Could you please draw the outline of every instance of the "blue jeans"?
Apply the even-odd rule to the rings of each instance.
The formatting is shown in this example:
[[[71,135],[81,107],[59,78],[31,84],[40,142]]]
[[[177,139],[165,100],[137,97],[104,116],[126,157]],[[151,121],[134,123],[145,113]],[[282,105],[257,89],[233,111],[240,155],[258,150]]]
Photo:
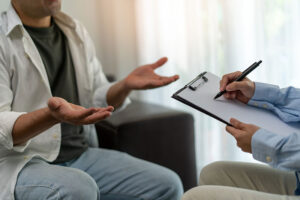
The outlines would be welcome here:
[[[19,174],[15,190],[15,200],[37,200],[41,199],[54,200],[99,200],[101,195],[101,200],[179,200],[183,192],[181,181],[175,173],[168,169],[133,157],[127,154],[115,151],[96,148],[90,148],[81,155],[78,159],[58,165],[50,164],[40,159],[33,159],[27,164]]]

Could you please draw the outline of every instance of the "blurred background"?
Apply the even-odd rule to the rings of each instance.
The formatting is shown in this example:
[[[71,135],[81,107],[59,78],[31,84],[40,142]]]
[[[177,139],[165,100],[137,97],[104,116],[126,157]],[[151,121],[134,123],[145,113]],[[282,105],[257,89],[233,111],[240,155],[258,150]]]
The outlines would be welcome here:
[[[263,64],[249,76],[252,80],[277,84],[283,87],[290,85],[300,86],[300,1],[296,0],[84,0],[63,0],[63,11],[76,18],[84,24],[93,38],[99,58],[103,66],[105,73],[115,75],[118,79],[122,79],[137,66],[155,61],[159,58],[165,56],[169,58],[168,64],[156,72],[165,75],[179,74],[181,79],[172,85],[159,89],[133,93],[131,97],[145,101],[160,104],[187,111],[193,114],[195,119],[196,135],[197,162],[198,170],[210,162],[220,160],[233,160],[254,162],[251,155],[241,152],[236,146],[235,140],[224,131],[224,125],[172,99],[171,95],[201,72],[206,70],[221,76],[226,73],[238,70],[243,70],[255,61],[263,60]],[[10,2],[9,0],[0,0],[0,11],[6,10]]]

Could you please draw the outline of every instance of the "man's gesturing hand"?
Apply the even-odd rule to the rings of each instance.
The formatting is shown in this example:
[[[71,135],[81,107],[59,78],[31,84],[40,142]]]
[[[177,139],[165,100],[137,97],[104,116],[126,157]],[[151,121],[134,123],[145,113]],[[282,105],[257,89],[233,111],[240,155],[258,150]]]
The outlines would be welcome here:
[[[51,115],[59,122],[70,123],[68,124],[79,125],[92,124],[102,120],[110,116],[112,111],[115,109],[111,106],[109,106],[105,108],[89,108],[87,109],[81,106],[76,105],[72,104],[61,98],[57,97],[51,97],[48,102],[48,106],[50,110]]]
[[[161,76],[155,73],[154,71],[158,68],[162,66],[166,63],[168,59],[166,58],[161,58],[161,59],[154,63],[155,64],[150,64],[139,67],[129,74],[124,81],[125,81],[125,85],[127,89],[131,90],[135,89],[139,90],[144,89],[150,89],[164,86],[169,84],[177,80],[180,77],[177,75],[171,76],[169,77]]]
[[[220,91],[224,91],[226,88],[227,93],[224,94],[224,97],[228,99],[236,99],[244,103],[248,103],[248,102],[252,97],[254,94],[255,88],[255,84],[250,79],[246,78],[243,80],[239,82],[233,82],[234,80],[242,74],[242,72],[238,71],[233,73],[227,74],[223,76],[221,81],[220,82]]]
[[[252,139],[252,137],[255,133],[256,131],[260,129],[260,128],[254,125],[248,124],[243,123],[235,119],[231,119],[230,122],[233,126],[228,126],[226,127],[226,131],[230,133],[230,134],[234,136],[237,142],[237,146],[241,148],[244,152],[252,153],[251,143]]]

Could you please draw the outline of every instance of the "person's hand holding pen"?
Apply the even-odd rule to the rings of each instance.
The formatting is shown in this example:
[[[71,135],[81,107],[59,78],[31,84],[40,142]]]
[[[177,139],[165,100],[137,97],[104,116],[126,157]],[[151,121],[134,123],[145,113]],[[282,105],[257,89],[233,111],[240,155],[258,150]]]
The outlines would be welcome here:
[[[223,76],[221,81],[220,82],[220,91],[224,91],[225,90],[227,91],[224,95],[225,98],[230,99],[236,99],[246,104],[247,104],[254,94],[255,88],[255,83],[249,79],[245,78],[241,81],[233,81],[243,73],[239,71],[233,73],[227,74]]]
[[[242,72],[238,71],[233,73],[227,74],[223,76],[220,82],[220,91],[227,91],[223,96],[228,99],[236,99],[246,104],[247,104],[249,100],[253,97],[255,90],[255,83],[249,79],[245,78],[240,81],[234,81],[241,76]],[[230,122],[232,126],[226,126],[226,131],[232,135],[237,141],[237,145],[241,150],[245,152],[252,153],[252,146],[251,148],[252,137],[256,132],[256,131],[260,129],[258,126],[241,122],[236,119],[231,119]]]

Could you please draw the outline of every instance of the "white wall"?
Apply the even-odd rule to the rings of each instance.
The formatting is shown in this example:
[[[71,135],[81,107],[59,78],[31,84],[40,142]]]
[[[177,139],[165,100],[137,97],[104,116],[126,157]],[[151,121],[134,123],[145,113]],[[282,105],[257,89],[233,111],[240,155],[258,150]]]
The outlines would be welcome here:
[[[10,0],[1,0],[0,3],[0,12],[1,12],[5,11],[8,7]]]
[[[98,4],[97,11],[98,9],[99,14],[97,19],[95,19],[98,23],[99,31],[102,35],[100,36],[102,53],[101,54],[101,60],[103,61],[103,65],[112,69],[112,70],[118,78],[122,78],[138,65],[137,62],[137,45],[135,13],[135,8],[136,0],[97,0]]]
[[[67,13],[80,21],[85,25],[91,36],[95,44],[98,56],[106,73],[113,74],[118,78],[123,78],[130,71],[137,66],[136,57],[136,46],[135,13],[135,0],[84,0],[63,0],[63,11]],[[0,0],[0,12],[6,10],[11,0]]]

